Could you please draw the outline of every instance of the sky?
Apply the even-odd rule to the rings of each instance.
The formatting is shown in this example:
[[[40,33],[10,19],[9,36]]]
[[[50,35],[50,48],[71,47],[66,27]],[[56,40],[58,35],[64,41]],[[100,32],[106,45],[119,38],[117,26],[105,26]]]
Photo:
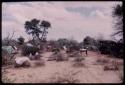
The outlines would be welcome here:
[[[113,28],[114,19],[112,18],[112,14],[113,6],[117,5],[118,4],[122,4],[122,2],[118,1],[110,1],[106,2],[102,1],[101,2],[97,1],[93,2],[81,1],[66,1],[68,2],[60,1],[59,2],[53,1],[40,2],[36,1],[38,2],[3,2],[2,5],[2,39],[8,36],[8,32],[9,33],[11,34],[14,30],[15,32],[14,37],[15,39],[22,35],[25,39],[27,42],[27,40],[32,38],[30,35],[26,34],[24,25],[25,23],[25,21],[29,21],[35,18],[41,20],[45,20],[50,22],[52,27],[48,30],[47,39],[48,40],[52,40],[52,39],[56,40],[60,38],[66,38],[71,39],[71,38],[76,40],[80,42],[87,36],[89,36],[95,38],[102,36],[105,38],[103,39],[112,39],[111,35],[115,30],[114,26]]]

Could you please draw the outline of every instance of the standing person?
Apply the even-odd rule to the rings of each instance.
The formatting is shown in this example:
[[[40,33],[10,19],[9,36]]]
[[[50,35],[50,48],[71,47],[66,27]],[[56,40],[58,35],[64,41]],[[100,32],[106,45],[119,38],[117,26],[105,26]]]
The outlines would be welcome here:
[[[86,48],[86,57],[88,54],[87,49],[88,51],[88,45]]]

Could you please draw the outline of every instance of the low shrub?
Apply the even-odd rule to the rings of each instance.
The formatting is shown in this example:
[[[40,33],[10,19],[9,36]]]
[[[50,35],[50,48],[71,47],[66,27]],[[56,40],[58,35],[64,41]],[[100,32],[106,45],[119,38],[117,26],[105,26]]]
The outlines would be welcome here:
[[[63,57],[62,53],[59,52],[55,54],[56,60],[57,61],[63,61]]]
[[[76,57],[73,61],[73,62],[72,66],[75,67],[82,67],[82,66],[86,67],[86,66],[83,60],[85,60],[85,58],[83,57]]]
[[[13,65],[14,64],[14,60],[13,56],[10,56],[8,52],[6,50],[2,50],[2,65],[6,66],[9,65]]]
[[[104,67],[104,71],[113,70],[118,70],[120,69],[116,66],[112,65],[105,65]]]
[[[22,48],[22,55],[25,56],[29,55],[31,52],[33,56],[34,55],[35,55],[36,52],[39,52],[39,48],[38,48],[34,46],[33,47],[24,45]]]
[[[107,70],[119,70],[119,66],[117,62],[118,61],[114,61],[114,60],[110,63],[112,64],[108,64],[104,66],[104,70],[106,71]]]
[[[116,60],[112,60],[109,64],[105,65],[104,68],[105,72],[107,70],[120,70],[120,67],[123,66],[123,62]]]
[[[74,62],[83,62],[81,61],[85,60],[85,58],[80,56],[81,57],[76,57],[74,60]]]

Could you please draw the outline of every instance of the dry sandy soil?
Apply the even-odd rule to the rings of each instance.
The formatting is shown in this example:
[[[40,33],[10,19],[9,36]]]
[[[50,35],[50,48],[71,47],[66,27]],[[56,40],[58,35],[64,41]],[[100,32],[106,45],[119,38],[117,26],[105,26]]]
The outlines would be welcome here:
[[[119,72],[117,71],[104,71],[103,68],[104,65],[96,64],[97,63],[96,60],[101,57],[103,57],[107,58],[107,56],[105,55],[97,54],[96,52],[92,52],[90,51],[89,50],[87,58],[85,55],[85,58],[84,62],[86,66],[78,67],[74,67],[72,66],[73,62],[72,59],[74,58],[71,58],[67,61],[55,62],[57,61],[47,61],[48,57],[53,53],[51,52],[46,52],[41,55],[44,57],[40,57],[45,61],[45,66],[36,67],[22,68],[7,68],[7,73],[5,74],[9,79],[14,80],[13,83],[51,83],[55,81],[53,80],[57,80],[60,78],[56,77],[59,75],[60,76],[64,78],[72,77],[74,80],[79,80],[75,82],[78,83],[121,83],[120,79],[119,78]],[[76,75],[72,75],[73,72],[77,72]],[[120,59],[116,59],[119,60],[121,62],[123,62],[124,61]],[[123,69],[119,69],[122,71],[123,71]],[[112,59],[114,58],[110,58],[108,59]],[[32,60],[31,64],[33,62]],[[20,55],[15,55],[18,56]],[[55,78],[59,78],[57,79]],[[123,68],[123,65],[122,66]]]

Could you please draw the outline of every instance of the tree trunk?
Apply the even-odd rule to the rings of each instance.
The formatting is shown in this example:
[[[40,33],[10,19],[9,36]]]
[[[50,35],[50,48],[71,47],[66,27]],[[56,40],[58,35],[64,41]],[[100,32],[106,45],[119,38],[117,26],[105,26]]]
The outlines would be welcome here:
[[[44,28],[41,39],[43,40],[43,39],[45,32],[45,26]]]

